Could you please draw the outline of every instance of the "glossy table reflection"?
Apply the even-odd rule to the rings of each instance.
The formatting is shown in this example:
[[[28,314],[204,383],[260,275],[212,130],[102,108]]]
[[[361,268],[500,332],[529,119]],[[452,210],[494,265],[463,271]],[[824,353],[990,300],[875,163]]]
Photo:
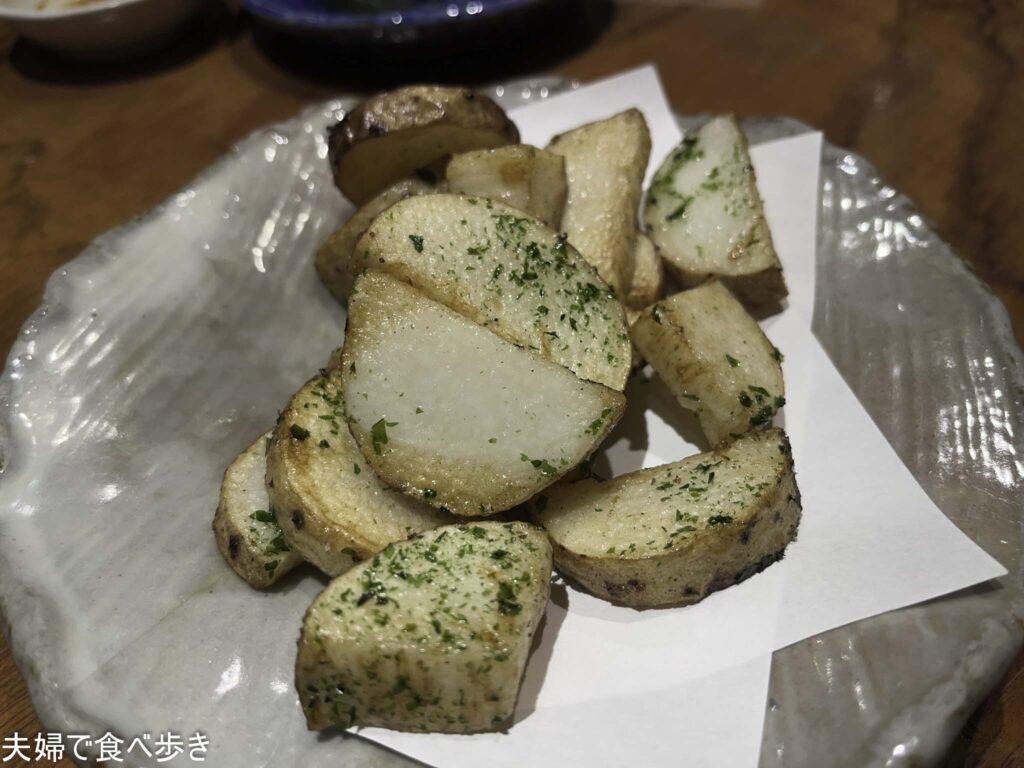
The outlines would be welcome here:
[[[254,128],[293,115],[303,104],[332,94],[427,78],[482,82],[547,70],[587,80],[651,60],[659,66],[672,104],[680,112],[733,111],[741,115],[786,114],[823,128],[830,140],[870,158],[895,187],[907,193],[1011,310],[1018,339],[1024,338],[1024,261],[1018,256],[1017,223],[1024,220],[1018,130],[1024,115],[1021,58],[1024,47],[1024,11],[1007,3],[931,5],[870,0],[847,7],[813,2],[686,4],[665,0],[608,6],[583,2],[557,14],[527,42],[492,46],[485,57],[469,53],[429,61],[373,63],[323,52],[314,54],[252,29],[229,13],[212,12],[172,47],[131,66],[67,64],[0,32],[5,57],[0,72],[0,229],[6,247],[0,250],[0,350],[5,355],[23,320],[38,304],[46,277],[98,234],[157,204]],[[996,766],[1024,764],[1024,667],[1018,662],[1005,685],[971,722],[948,764]],[[17,731],[30,736],[40,728],[5,645],[0,656],[0,738]]]

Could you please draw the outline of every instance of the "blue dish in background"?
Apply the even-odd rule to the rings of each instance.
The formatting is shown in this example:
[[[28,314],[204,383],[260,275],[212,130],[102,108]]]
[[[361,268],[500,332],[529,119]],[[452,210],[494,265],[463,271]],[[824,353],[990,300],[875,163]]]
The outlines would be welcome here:
[[[538,6],[551,4],[553,0],[242,0],[242,5],[258,19],[279,30],[301,35],[380,44],[404,44],[421,42],[464,32],[469,26],[487,26],[517,16]]]

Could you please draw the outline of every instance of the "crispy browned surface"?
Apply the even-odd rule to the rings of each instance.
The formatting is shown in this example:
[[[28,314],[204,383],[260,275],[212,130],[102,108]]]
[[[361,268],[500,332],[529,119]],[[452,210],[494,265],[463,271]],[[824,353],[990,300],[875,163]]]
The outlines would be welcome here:
[[[386,187],[420,168],[432,167],[432,163],[457,152],[517,143],[519,138],[518,129],[491,98],[464,87],[429,85],[415,85],[376,94],[355,107],[328,132],[329,157],[338,187],[353,202],[362,205]],[[439,136],[396,167],[391,175],[377,179],[379,186],[371,185],[366,176],[375,177],[382,163],[393,161],[397,150],[408,140],[396,137],[421,135],[426,131]],[[363,160],[355,160],[356,153],[362,153]],[[380,145],[376,151],[367,148]],[[450,139],[439,138],[442,133]]]
[[[1019,339],[1024,339],[1024,260],[1020,259],[1019,221],[1024,220],[1024,159],[1017,150],[1024,113],[1024,19],[1019,5],[1002,0],[985,4],[870,1],[842,5],[811,0],[780,0],[766,4],[730,3],[717,8],[634,2],[619,5],[610,24],[582,51],[569,46],[565,28],[551,25],[519,59],[517,71],[471,71],[466,78],[492,81],[544,68],[585,81],[650,61],[659,66],[668,97],[677,111],[791,115],[824,129],[828,139],[869,157],[895,187],[905,192],[1008,306]],[[11,35],[0,28],[0,233],[0,350],[5,356],[26,316],[38,305],[46,278],[98,234],[145,211],[174,192],[250,130],[293,115],[304,103],[349,89],[337,82],[316,84],[292,75],[259,52],[249,31],[221,35],[213,45],[179,45],[185,52],[156,67],[118,67],[118,76],[86,78],[90,68],[62,64],[24,45],[10,55]],[[957,746],[953,765],[1016,766],[1024,760],[1024,667],[1019,662]],[[6,646],[0,643],[0,738],[16,731],[30,736],[40,727]],[[539,64],[537,49],[556,51],[560,59]]]

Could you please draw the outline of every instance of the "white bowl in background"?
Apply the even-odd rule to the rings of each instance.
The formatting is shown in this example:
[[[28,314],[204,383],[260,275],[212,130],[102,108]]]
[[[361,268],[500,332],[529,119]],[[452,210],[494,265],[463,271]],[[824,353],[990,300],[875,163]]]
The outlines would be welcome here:
[[[185,21],[206,0],[76,0],[0,0],[0,20],[8,23],[21,35],[49,48],[78,56],[109,58],[137,51],[167,36]]]

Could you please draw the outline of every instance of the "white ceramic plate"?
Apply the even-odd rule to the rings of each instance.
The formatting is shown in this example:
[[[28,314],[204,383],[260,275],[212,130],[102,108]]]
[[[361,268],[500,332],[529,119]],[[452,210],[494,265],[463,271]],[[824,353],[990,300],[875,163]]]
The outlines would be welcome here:
[[[303,610],[325,582],[305,569],[265,593],[255,593],[223,565],[207,525],[196,526],[196,509],[214,510],[220,472],[242,446],[268,428],[276,410],[342,339],[342,311],[318,284],[308,258],[340,216],[341,203],[328,178],[323,127],[342,113],[336,101],[250,137],[183,191],[145,217],[103,236],[50,280],[43,305],[25,326],[0,385],[0,604],[9,640],[46,727],[69,732],[209,731],[211,723],[232,723],[216,745],[246,766],[406,765],[406,760],[358,739],[307,734],[295,703],[290,672],[295,648],[280,637],[297,631]],[[1022,387],[1021,359],[1002,308],[962,266],[907,203],[855,156],[828,146],[823,156],[816,331],[863,402],[928,492],[978,543],[1020,549],[1020,463],[1015,442],[1024,425],[1014,394]],[[762,762],[771,766],[899,764],[938,760],[962,721],[1020,646],[1020,632],[1011,615],[1020,582],[1019,557],[1004,589],[980,588],[829,632],[776,653]],[[506,107],[565,86],[548,80],[502,88]],[[754,141],[803,130],[789,120],[748,123]]]

